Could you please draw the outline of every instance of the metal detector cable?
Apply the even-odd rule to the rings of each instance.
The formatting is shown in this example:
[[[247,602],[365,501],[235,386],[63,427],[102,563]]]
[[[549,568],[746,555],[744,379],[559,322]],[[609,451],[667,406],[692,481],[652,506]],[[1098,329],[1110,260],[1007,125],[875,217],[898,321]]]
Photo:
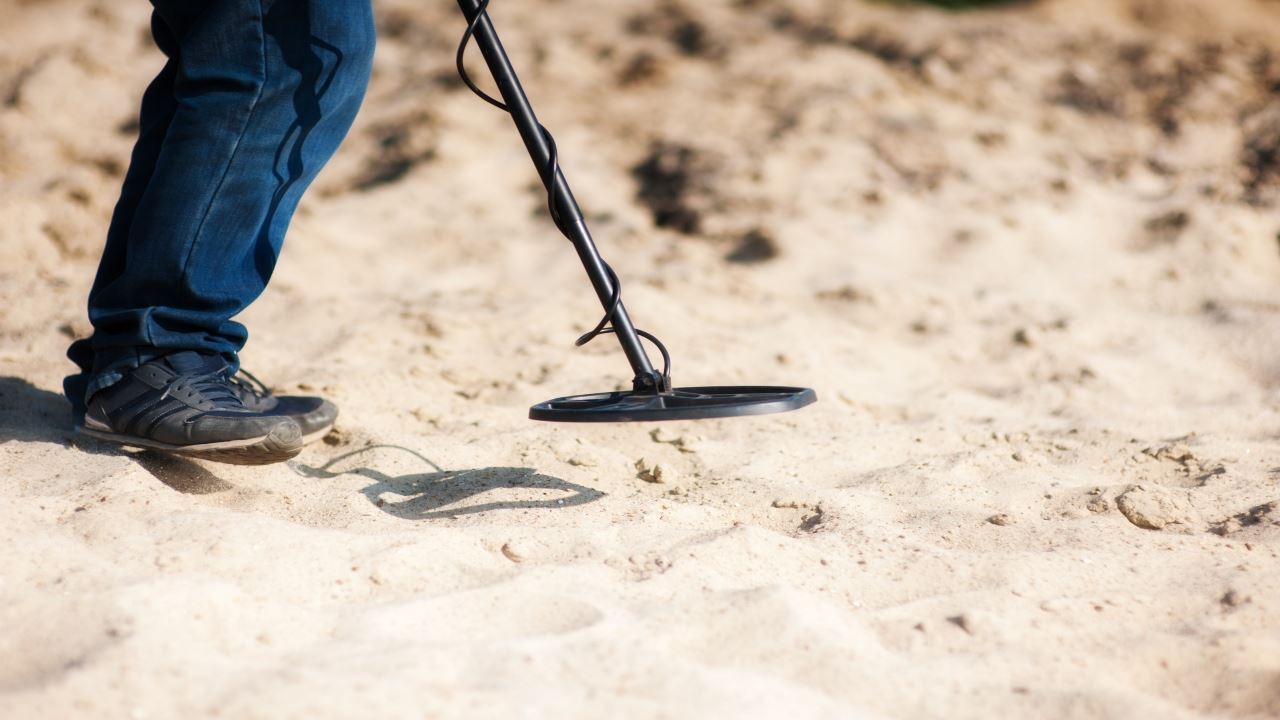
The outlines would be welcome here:
[[[543,170],[545,183],[548,188],[548,205],[552,219],[559,231],[572,242],[572,236],[559,211],[559,185],[557,181],[560,171],[557,145],[550,131],[539,122],[538,128],[549,149],[549,161]],[[466,51],[481,20],[487,16],[487,10],[490,0],[480,0],[474,18],[470,21],[458,47],[456,55],[457,70],[462,80],[475,95],[491,105],[509,114],[511,110],[505,103],[488,94],[475,83],[466,70],[464,61]],[[610,265],[601,258],[601,264],[612,286],[612,292],[604,315],[594,328],[577,339],[574,345],[580,347],[603,335],[616,333],[615,329],[610,326],[621,303],[621,284],[617,275]],[[662,355],[664,365],[662,374],[668,388],[670,384],[671,357],[665,346],[656,336],[636,328],[636,334],[652,342]]]

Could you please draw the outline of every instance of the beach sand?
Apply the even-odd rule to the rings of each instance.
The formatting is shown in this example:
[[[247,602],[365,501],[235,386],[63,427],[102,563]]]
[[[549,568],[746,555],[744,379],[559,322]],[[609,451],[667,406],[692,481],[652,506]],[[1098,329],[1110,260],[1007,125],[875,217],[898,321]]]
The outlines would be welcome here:
[[[243,317],[252,334],[243,365],[284,392],[323,392],[343,408],[336,431],[289,463],[254,469],[127,453],[74,436],[60,389],[67,343],[88,333],[84,302],[131,145],[139,96],[162,62],[146,35],[146,2],[11,0],[0,7],[0,641],[0,718],[228,718],[1139,718],[1280,718],[1280,45],[1280,4],[1258,0],[1047,0],[967,13],[839,0],[495,1],[493,14],[609,260],[618,270],[632,317],[672,349],[676,384],[791,384],[815,387],[821,402],[796,414],[657,425],[568,426],[527,421],[527,407],[552,397],[626,387],[631,374],[612,338],[572,348],[601,313],[574,254],[545,217],[544,196],[508,118],[469,95],[451,72],[461,20],[453,3],[378,0],[381,34],[373,86],[357,128],[300,208],[271,288]],[[657,484],[636,467],[664,468]]]

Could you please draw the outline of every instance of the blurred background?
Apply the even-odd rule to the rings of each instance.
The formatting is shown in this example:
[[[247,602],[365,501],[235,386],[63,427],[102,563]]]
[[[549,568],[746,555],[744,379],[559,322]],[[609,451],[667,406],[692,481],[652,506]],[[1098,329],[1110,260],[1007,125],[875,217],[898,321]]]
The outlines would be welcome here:
[[[560,139],[563,161],[605,253],[622,274],[633,315],[674,347],[684,382],[818,379],[862,403],[895,405],[932,384],[967,384],[980,394],[1029,396],[1046,411],[1083,391],[1120,413],[1153,394],[1205,403],[1228,393],[1204,377],[1230,378],[1274,394],[1277,384],[1275,281],[1280,274],[1275,198],[1280,176],[1280,6],[1269,0],[1027,0],[1022,2],[758,0],[616,2],[507,0],[492,11],[543,120]],[[502,406],[530,396],[526,374],[566,391],[618,384],[617,349],[605,341],[573,354],[558,343],[588,327],[598,312],[575,263],[544,217],[542,192],[507,119],[466,93],[451,66],[461,20],[453,3],[377,0],[380,40],[373,89],[350,140],[303,203],[275,283],[249,319],[267,327],[288,317],[310,329],[289,340],[319,373],[342,357],[430,352],[423,373]],[[5,4],[0,52],[0,191],[6,345],[26,359],[59,357],[65,340],[88,333],[80,310],[136,129],[137,98],[162,61],[147,35],[147,3],[48,0]],[[476,352],[487,353],[496,366],[473,373]]]

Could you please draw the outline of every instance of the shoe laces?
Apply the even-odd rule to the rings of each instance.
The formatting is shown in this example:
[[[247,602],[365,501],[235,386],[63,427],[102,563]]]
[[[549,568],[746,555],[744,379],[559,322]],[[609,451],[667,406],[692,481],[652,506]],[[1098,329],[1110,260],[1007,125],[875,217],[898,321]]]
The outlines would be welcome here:
[[[173,378],[166,387],[161,397],[163,399],[176,392],[192,395],[199,401],[205,401],[217,407],[225,407],[229,404],[242,409],[244,404],[229,385],[226,373],[228,368],[224,367],[213,371],[181,374]]]
[[[256,398],[271,397],[272,393],[264,383],[251,373],[243,369],[239,369],[237,374],[229,379],[229,382],[249,393]]]

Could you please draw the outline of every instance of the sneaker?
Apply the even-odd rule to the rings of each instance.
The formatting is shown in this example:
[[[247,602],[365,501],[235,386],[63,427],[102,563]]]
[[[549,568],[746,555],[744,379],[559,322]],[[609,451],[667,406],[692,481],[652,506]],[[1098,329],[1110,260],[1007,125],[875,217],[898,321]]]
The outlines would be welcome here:
[[[244,405],[229,378],[229,365],[219,357],[184,351],[144,364],[127,375],[125,379],[99,392],[89,399],[87,414],[79,432],[90,437],[129,446],[187,455],[225,463],[252,465],[280,462],[296,456],[303,447],[300,425],[286,416],[258,412]]]
[[[311,396],[274,395],[264,384],[249,372],[240,369],[239,374],[231,379],[232,388],[246,407],[260,413],[287,417],[295,421],[301,429],[303,445],[309,444],[324,437],[333,426],[338,415],[338,407],[327,399]]]

